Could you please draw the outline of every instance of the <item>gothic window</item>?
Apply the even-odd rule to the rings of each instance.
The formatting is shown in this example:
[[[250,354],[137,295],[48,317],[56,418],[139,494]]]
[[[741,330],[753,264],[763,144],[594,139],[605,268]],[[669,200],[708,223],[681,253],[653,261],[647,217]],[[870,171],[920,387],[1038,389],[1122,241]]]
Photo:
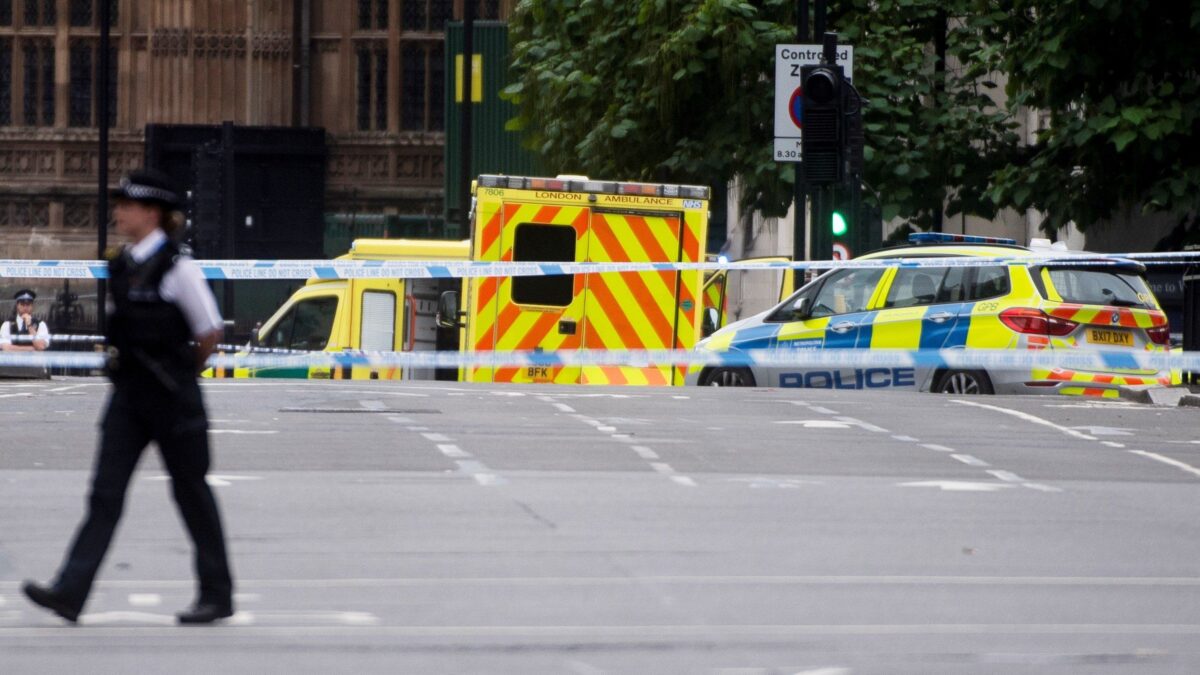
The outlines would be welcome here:
[[[445,86],[443,44],[438,43],[404,43],[401,52],[402,69],[401,90],[401,129],[408,131],[440,131],[444,129],[443,99]]]
[[[119,0],[70,0],[69,11],[70,26],[75,27],[99,27],[100,16],[99,18],[100,7],[99,2],[109,2],[109,22],[111,27],[117,23],[117,13],[119,4]]]
[[[451,15],[454,0],[403,0],[401,21],[402,29],[408,31],[439,32],[444,30],[444,25]]]
[[[387,127],[387,90],[388,74],[386,49],[382,43],[374,46],[360,46],[357,50],[356,95],[357,128],[361,131],[385,131]]]
[[[78,40],[72,42],[70,52],[70,96],[69,125],[81,127],[95,126],[99,122],[98,97],[100,56],[98,43],[91,40]],[[117,52],[115,48],[110,48],[108,68],[108,85],[109,127],[114,126],[116,112]]]
[[[23,75],[24,91],[23,111],[25,126],[53,126],[55,114],[54,65],[55,58],[53,41],[48,39],[24,40],[23,53],[24,57],[24,71]]]
[[[4,36],[0,41],[0,126],[8,126],[12,124],[12,107],[11,103],[12,89],[12,39]]]
[[[56,0],[25,0],[25,24],[29,26],[54,26],[56,22]]]
[[[358,0],[358,27],[362,30],[386,30],[388,26],[388,0]]]

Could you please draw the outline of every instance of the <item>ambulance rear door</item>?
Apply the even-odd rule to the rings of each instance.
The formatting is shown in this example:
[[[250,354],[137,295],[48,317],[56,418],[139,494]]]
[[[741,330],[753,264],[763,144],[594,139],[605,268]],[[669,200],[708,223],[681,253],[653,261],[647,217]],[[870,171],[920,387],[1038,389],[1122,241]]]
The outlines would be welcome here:
[[[597,350],[640,350],[691,349],[699,338],[700,326],[702,273],[698,271],[658,271],[654,272],[628,272],[585,275],[587,296],[582,347]],[[606,208],[595,208],[591,216],[587,261],[595,262],[700,262],[703,258],[703,217],[699,214],[665,211]],[[683,383],[684,369],[667,365],[641,367],[619,366],[588,366],[583,369],[583,383],[671,385]]]
[[[583,275],[549,275],[520,277],[486,278],[472,283],[468,305],[468,349],[482,354],[491,351],[577,350],[581,347],[585,300]],[[573,262],[587,259],[588,243],[587,232],[592,211],[585,205],[524,202],[506,199],[495,209],[481,199],[475,243],[475,259],[503,261]],[[579,383],[579,367],[538,366],[516,367],[468,368],[468,380],[477,381]]]

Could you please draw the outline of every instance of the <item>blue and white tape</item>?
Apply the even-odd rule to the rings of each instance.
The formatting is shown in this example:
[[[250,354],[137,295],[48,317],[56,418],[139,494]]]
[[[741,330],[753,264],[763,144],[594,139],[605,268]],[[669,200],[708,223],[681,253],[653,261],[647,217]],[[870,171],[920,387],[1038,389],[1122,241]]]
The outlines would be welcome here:
[[[718,352],[701,350],[610,350],[465,352],[447,351],[387,352],[338,351],[328,352],[217,354],[209,358],[209,366],[231,369],[236,368],[444,368],[558,366],[687,366],[851,367],[943,367],[959,369],[1007,370],[1042,368],[1096,372],[1181,370],[1200,373],[1200,352],[1133,352],[1114,350],[946,350],[828,349],[806,350],[782,349]],[[103,366],[105,354],[69,352],[0,352],[0,366],[22,366],[94,370]]]
[[[871,268],[968,267],[1052,263],[1057,266],[1127,266],[1133,260],[1146,265],[1177,264],[1194,260],[1200,264],[1200,253],[1185,252],[1180,254],[1135,254],[1057,257],[941,257],[836,261],[759,261],[753,260],[730,262],[523,262],[444,260],[408,261],[386,260],[196,260],[197,264],[209,280],[246,280],[265,279],[288,280],[372,278],[467,278],[541,276],[599,273],[742,270],[824,270],[836,268]],[[107,279],[107,265],[102,261],[76,260],[10,260],[0,260],[0,278],[26,278]]]

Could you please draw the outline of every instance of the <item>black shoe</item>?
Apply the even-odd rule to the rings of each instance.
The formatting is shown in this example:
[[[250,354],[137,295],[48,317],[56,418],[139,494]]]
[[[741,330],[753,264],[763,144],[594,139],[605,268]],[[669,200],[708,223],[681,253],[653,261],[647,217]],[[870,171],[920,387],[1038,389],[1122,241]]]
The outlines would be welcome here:
[[[192,607],[176,614],[179,624],[206,624],[232,616],[234,612],[230,605],[203,602],[199,602]]]
[[[73,623],[77,622],[80,611],[77,607],[52,588],[47,588],[31,581],[25,581],[22,586],[22,590],[29,600],[38,605],[53,612],[62,618]]]

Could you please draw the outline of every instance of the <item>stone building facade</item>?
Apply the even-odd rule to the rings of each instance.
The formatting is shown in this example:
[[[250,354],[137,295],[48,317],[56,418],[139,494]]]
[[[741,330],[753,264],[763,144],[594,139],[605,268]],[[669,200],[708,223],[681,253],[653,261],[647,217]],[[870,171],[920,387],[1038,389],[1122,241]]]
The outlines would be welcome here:
[[[444,120],[444,31],[446,21],[461,19],[464,1],[476,2],[478,19],[506,19],[514,0],[0,0],[0,258],[92,258],[96,257],[98,155],[97,100],[107,94],[111,109],[109,170],[112,181],[143,162],[144,126],[151,123],[316,126],[326,129],[329,149],[326,204],[331,212],[440,214],[443,172]],[[110,3],[110,90],[99,92],[100,5]],[[0,279],[0,292],[16,281]]]

